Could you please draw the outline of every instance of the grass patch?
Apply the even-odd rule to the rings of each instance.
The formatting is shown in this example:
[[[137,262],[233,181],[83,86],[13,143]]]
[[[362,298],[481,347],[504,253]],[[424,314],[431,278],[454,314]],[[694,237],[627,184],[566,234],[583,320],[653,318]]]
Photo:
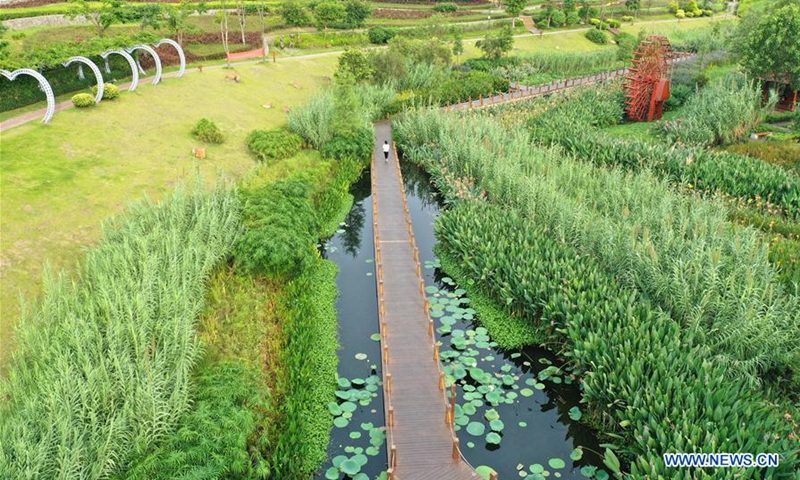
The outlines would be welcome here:
[[[336,60],[333,56],[310,59],[296,59],[236,68],[242,83],[235,83],[225,78],[227,71],[221,69],[188,74],[179,79],[168,78],[158,85],[142,85],[136,92],[123,92],[115,102],[104,102],[87,111],[72,109],[57,113],[50,124],[31,123],[3,132],[0,171],[0,207],[2,218],[0,245],[3,279],[0,297],[4,313],[0,322],[0,364],[11,349],[11,330],[18,314],[18,295],[33,296],[39,291],[43,263],[47,262],[57,269],[70,268],[85,248],[99,238],[101,220],[122,212],[127,202],[144,194],[159,199],[181,179],[192,178],[199,173],[209,180],[219,175],[238,179],[255,164],[244,143],[245,136],[254,128],[276,128],[287,121],[284,108],[303,104],[320,86],[328,84],[323,76],[332,74]],[[224,144],[206,146],[207,160],[197,160],[190,154],[193,147],[203,146],[189,134],[193,125],[202,117],[213,118],[226,133],[228,140]],[[311,161],[310,156],[280,162],[281,168],[294,168],[295,164]]]

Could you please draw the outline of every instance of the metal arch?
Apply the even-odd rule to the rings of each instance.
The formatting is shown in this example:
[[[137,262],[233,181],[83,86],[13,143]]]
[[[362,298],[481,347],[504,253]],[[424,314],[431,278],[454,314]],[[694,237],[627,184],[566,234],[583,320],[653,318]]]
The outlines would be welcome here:
[[[46,94],[47,102],[47,108],[42,123],[48,123],[51,119],[55,112],[55,97],[52,89],[45,77],[35,70],[24,68],[22,69],[18,69],[11,72],[4,70],[0,70],[0,74],[11,81],[14,81],[19,75],[29,75],[35,78],[38,82],[41,90]]]
[[[144,44],[140,44],[126,49],[128,53],[132,53],[137,50],[143,50],[150,54],[153,58],[155,63],[156,73],[151,83],[154,85],[159,83],[161,78],[162,73],[162,69],[161,65],[160,58],[155,50],[149,46]]]
[[[106,62],[106,66],[107,64],[108,58],[111,54],[118,54],[124,57],[128,62],[131,69],[132,74],[132,78],[130,86],[128,91],[134,91],[138,86],[139,78],[139,74],[136,63],[132,56],[124,50],[120,49],[113,49],[105,52],[100,55]],[[107,66],[106,70],[109,74],[111,69]]]
[[[94,62],[87,58],[82,56],[70,57],[66,62],[63,63],[64,67],[68,67],[71,63],[77,62],[87,65],[95,75],[97,83],[97,92],[95,96],[95,103],[97,104],[102,100],[104,91],[104,82],[102,74],[100,70]]]
[[[180,62],[180,67],[176,77],[181,77],[185,71],[186,61],[183,49],[176,41],[166,38],[168,39],[163,39],[153,45],[155,45],[155,47],[159,47],[164,44],[172,45],[177,51],[179,56]]]

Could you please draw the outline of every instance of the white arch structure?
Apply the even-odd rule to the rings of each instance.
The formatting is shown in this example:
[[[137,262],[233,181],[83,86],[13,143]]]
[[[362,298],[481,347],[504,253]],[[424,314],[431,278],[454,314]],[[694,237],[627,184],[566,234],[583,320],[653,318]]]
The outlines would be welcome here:
[[[132,53],[138,50],[143,50],[150,54],[153,58],[155,63],[156,73],[151,83],[154,85],[159,83],[161,78],[162,73],[162,69],[161,65],[160,58],[155,50],[149,46],[144,44],[135,46],[126,49],[128,53]]]
[[[171,39],[166,38],[159,41],[160,42],[154,43],[155,47],[159,47],[164,44],[172,45],[177,51],[179,56],[180,62],[180,67],[176,77],[181,77],[185,71],[186,61],[184,52],[181,46],[175,41]]]
[[[132,78],[130,86],[128,90],[133,92],[138,86],[139,78],[139,74],[136,63],[132,56],[124,50],[120,49],[113,49],[105,52],[100,55],[106,62],[105,65],[107,74],[111,72],[108,62],[108,57],[113,54],[118,54],[124,57],[128,61],[132,74]]]
[[[55,97],[52,89],[48,81],[38,72],[31,69],[24,68],[22,69],[18,69],[11,72],[4,70],[0,70],[0,74],[11,81],[14,81],[19,75],[29,75],[35,78],[39,82],[40,88],[46,95],[47,99],[47,108],[42,123],[48,123],[51,119],[55,112]]]
[[[102,100],[104,91],[104,82],[102,74],[96,64],[86,57],[80,56],[74,56],[67,60],[63,65],[67,67],[71,64],[77,62],[79,63],[79,67],[83,64],[87,65],[91,69],[95,76],[97,84],[97,92],[95,96],[95,103],[97,104]],[[81,74],[82,70],[80,70]]]

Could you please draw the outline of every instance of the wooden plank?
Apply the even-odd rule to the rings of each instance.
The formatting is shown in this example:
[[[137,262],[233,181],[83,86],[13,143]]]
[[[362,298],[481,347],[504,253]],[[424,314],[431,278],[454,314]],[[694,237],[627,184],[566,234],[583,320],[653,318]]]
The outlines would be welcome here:
[[[463,480],[480,478],[463,459],[453,460],[453,441],[454,433],[445,421],[446,397],[438,388],[439,366],[433,357],[433,340],[428,333],[429,318],[425,308],[424,290],[420,289],[421,278],[418,274],[418,261],[414,255],[414,241],[408,227],[410,223],[398,160],[393,150],[389,162],[385,162],[382,147],[386,140],[393,146],[389,121],[376,123],[376,147],[372,164],[376,258],[379,250],[383,275],[375,280],[383,286],[383,294],[379,300],[385,310],[380,321],[386,322],[386,338],[381,340],[388,349],[388,362],[384,363],[383,374],[392,373],[391,390],[386,396],[387,425],[389,407],[393,409],[394,425],[387,430],[387,443],[396,447],[397,457],[393,476],[397,480]]]

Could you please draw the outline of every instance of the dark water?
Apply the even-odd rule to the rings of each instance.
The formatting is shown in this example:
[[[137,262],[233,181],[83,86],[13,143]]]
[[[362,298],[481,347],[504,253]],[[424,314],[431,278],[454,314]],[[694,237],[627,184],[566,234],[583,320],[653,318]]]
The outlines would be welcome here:
[[[329,459],[316,475],[316,479],[326,479],[326,473],[333,465],[333,460],[341,456],[352,458],[360,453],[362,462],[366,459],[358,474],[347,476],[342,473],[336,478],[375,479],[386,469],[386,454],[385,443],[380,436],[373,443],[370,431],[375,435],[384,425],[384,410],[382,389],[377,380],[381,378],[380,343],[370,338],[379,331],[378,309],[375,279],[371,192],[369,172],[365,172],[361,179],[350,190],[355,198],[354,205],[336,234],[321,246],[322,255],[338,265],[337,285],[339,293],[337,304],[340,342],[338,376],[352,382],[348,389],[340,385],[340,392],[369,392],[360,395],[369,399],[349,401],[357,406],[345,427],[334,426],[328,450]],[[348,400],[337,397],[337,403],[342,407]]]
[[[599,442],[591,429],[570,418],[570,409],[580,406],[580,391],[577,382],[565,371],[544,380],[537,376],[548,367],[562,365],[552,353],[537,346],[518,351],[503,351],[490,343],[489,347],[484,344],[475,358],[476,366],[489,373],[513,379],[513,385],[503,386],[504,393],[513,392],[513,398],[494,407],[504,425],[500,434],[502,439],[499,445],[487,443],[484,435],[473,436],[462,426],[458,433],[464,456],[475,467],[486,465],[497,471],[500,479],[585,478],[580,472],[581,467],[602,467]],[[429,292],[429,297],[442,296],[455,291],[456,287],[438,268],[433,249],[436,243],[433,224],[443,206],[441,198],[431,185],[426,173],[409,162],[404,162],[402,168],[408,203],[421,262],[426,265],[424,277],[427,286],[434,286],[442,290],[436,293]],[[484,423],[487,432],[491,431],[484,414],[491,406],[478,406],[468,420]],[[480,326],[471,319],[457,319],[452,330],[473,331]],[[464,384],[458,383],[457,398],[459,406],[470,402],[464,398],[464,385],[477,385],[467,379]],[[450,334],[437,332],[437,336],[442,343],[442,353],[450,349]],[[549,465],[550,459],[559,459],[566,463],[564,467],[554,468]],[[574,461],[569,456],[580,446],[583,452],[580,460]],[[605,472],[600,472],[598,478],[605,478]],[[437,328],[441,324],[434,318]],[[519,394],[524,389],[527,396]]]

